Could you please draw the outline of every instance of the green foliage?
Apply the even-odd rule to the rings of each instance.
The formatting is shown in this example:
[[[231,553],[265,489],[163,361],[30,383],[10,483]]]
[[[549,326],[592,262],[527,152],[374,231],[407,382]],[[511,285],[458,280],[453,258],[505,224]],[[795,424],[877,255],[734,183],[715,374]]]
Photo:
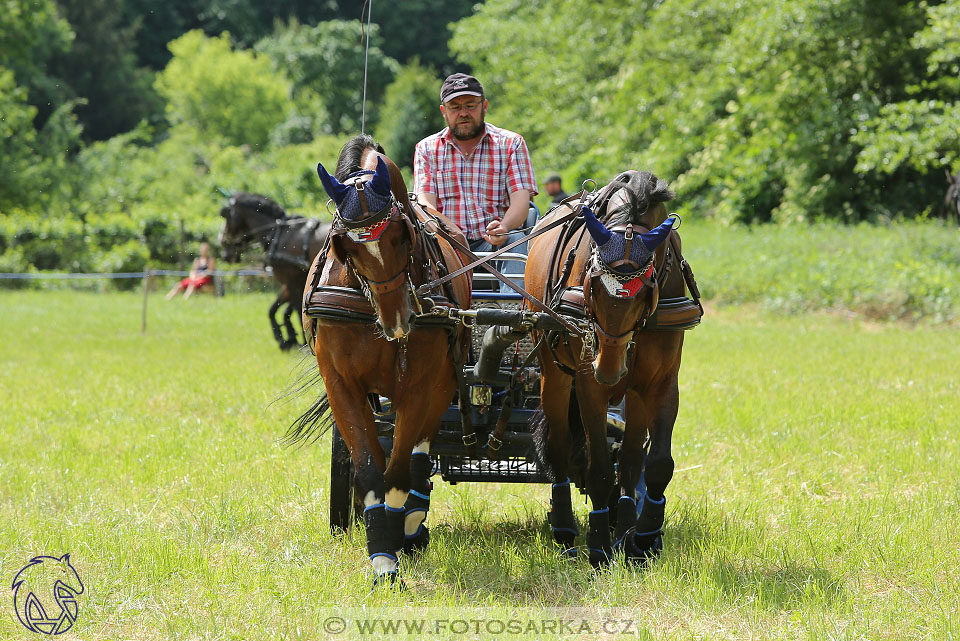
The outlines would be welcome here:
[[[292,20],[285,24],[278,24],[274,34],[257,42],[255,49],[271,57],[276,69],[281,70],[292,80],[294,95],[301,101],[306,93],[309,106],[319,102],[311,97],[317,95],[324,108],[326,121],[321,123],[325,132],[337,134],[360,131],[362,116],[365,48],[362,39],[362,25],[357,21],[330,20],[311,27]],[[377,121],[377,106],[382,99],[385,88],[393,81],[399,65],[381,51],[379,29],[373,24],[369,32],[370,42],[367,76],[367,97],[366,128]]]
[[[924,14],[912,3],[868,3],[863,0],[746,0],[736,3],[714,0],[680,0],[580,3],[570,0],[546,0],[536,3],[489,0],[475,15],[456,24],[451,46],[488,87],[491,121],[513,128],[528,137],[535,163],[565,170],[565,175],[602,181],[628,166],[650,169],[674,183],[686,210],[726,221],[797,221],[826,216],[854,220],[920,209],[915,203],[930,185],[916,185],[916,176],[860,177],[853,170],[859,146],[850,135],[885,104],[905,96],[906,85],[923,73],[923,54],[910,45],[910,37],[923,23]],[[561,50],[528,37],[528,33],[562,34]]]
[[[134,50],[138,24],[124,25],[114,0],[58,0],[58,6],[77,34],[69,49],[55,54],[47,67],[53,76],[63,79],[64,99],[59,100],[40,114],[43,118],[65,99],[82,99],[87,101],[76,110],[83,127],[85,140],[104,140],[118,133],[131,130],[143,119],[157,120],[162,116],[163,106],[151,86],[153,73],[139,67]]]
[[[61,17],[53,0],[5,0],[2,5],[3,18],[0,22],[0,67],[6,67],[13,70],[18,84],[28,89],[29,103],[43,110],[44,116],[50,112],[48,105],[60,104],[66,97],[62,81],[50,73],[48,65],[52,57],[58,53],[66,50],[75,36],[69,24]]]
[[[445,126],[438,107],[439,101],[439,88],[442,82],[431,70],[420,65],[419,61],[415,59],[410,63],[402,67],[393,83],[386,89],[382,110],[382,115],[376,129],[376,137],[387,153],[398,165],[412,167],[415,145],[423,138],[441,129]]]
[[[857,171],[864,173],[877,172],[892,174],[905,165],[920,172],[933,173],[942,167],[955,171],[960,169],[960,34],[960,0],[948,0],[941,5],[926,6],[928,25],[913,36],[912,43],[916,49],[927,52],[927,73],[920,84],[910,88],[910,93],[918,97],[883,106],[877,116],[862,124],[854,139],[864,147],[858,158]]]
[[[72,111],[74,104],[69,102],[57,108],[38,132],[33,125],[36,108],[28,104],[26,89],[16,85],[12,71],[0,67],[0,177],[0,216],[17,206],[49,209],[52,199],[62,194],[62,183],[69,156],[79,142],[80,130]]]
[[[31,200],[30,193],[34,186],[34,177],[37,160],[35,152],[36,142],[36,132],[31,124],[37,109],[27,104],[27,90],[16,85],[13,72],[0,66],[0,157],[4,158],[0,165],[0,214],[18,203],[25,203]]]
[[[451,36],[450,24],[469,15],[476,5],[475,0],[405,0],[385,8],[378,3],[373,7],[372,20],[386,36],[381,46],[385,54],[404,64],[410,64],[415,59],[424,65],[438,70],[443,78],[456,71],[464,71],[463,66],[455,63],[447,47],[447,43]],[[434,92],[439,93],[439,88]]]
[[[245,50],[232,50],[228,33],[212,38],[195,29],[170,43],[170,49],[174,56],[164,70],[157,76],[155,88],[167,101],[167,114],[172,123],[185,125],[195,129],[201,136],[217,139],[232,145],[250,145],[255,148],[264,147],[269,140],[271,131],[285,119],[291,107],[289,81],[280,73],[273,71],[268,60],[254,52]]]

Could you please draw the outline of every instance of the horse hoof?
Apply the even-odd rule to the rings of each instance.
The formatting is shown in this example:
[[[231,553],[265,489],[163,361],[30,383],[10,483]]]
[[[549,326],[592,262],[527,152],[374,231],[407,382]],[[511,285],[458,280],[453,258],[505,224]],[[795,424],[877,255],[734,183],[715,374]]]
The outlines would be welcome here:
[[[394,571],[378,575],[373,579],[373,588],[376,589],[382,586],[400,591],[404,591],[406,588],[406,584],[399,576],[398,571]]]
[[[637,564],[644,565],[657,559],[661,555],[663,548],[663,537],[662,532],[658,532],[650,535],[635,535],[632,537],[627,537],[630,543],[625,543],[625,553],[628,559]]]
[[[565,560],[574,560],[578,559],[579,555],[578,551],[572,547],[561,549],[560,554],[561,558]]]
[[[427,548],[430,540],[430,535],[429,530],[426,526],[421,524],[416,534],[410,538],[404,538],[403,551],[407,554],[413,555],[418,554]]]
[[[589,562],[594,569],[599,569],[609,564],[612,557],[612,551],[608,549],[589,548]]]

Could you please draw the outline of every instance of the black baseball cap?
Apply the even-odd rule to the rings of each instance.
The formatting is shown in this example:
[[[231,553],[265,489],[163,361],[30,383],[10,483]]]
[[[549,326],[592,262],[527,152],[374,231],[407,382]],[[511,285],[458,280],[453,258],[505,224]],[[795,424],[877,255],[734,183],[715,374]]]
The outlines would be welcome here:
[[[445,103],[454,98],[464,95],[471,95],[483,98],[483,88],[480,82],[474,77],[470,75],[462,73],[456,73],[447,77],[442,86],[440,94],[441,99],[441,103]]]

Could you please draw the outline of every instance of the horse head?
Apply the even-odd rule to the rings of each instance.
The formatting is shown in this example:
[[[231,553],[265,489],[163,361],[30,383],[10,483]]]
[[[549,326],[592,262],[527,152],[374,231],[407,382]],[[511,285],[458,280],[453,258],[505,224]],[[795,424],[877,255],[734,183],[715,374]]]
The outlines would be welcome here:
[[[656,265],[663,265],[663,243],[673,226],[674,217],[668,218],[664,203],[674,197],[665,182],[648,172],[629,171],[620,174],[591,201],[601,208],[601,221],[587,205],[583,209],[585,222],[592,239],[591,256],[583,279],[583,291],[588,316],[592,323],[597,347],[592,365],[596,380],[601,384],[614,385],[627,374],[627,356],[635,335],[646,319],[656,308],[658,300]]]
[[[379,324],[388,340],[404,339],[410,332],[418,307],[410,276],[416,233],[404,182],[397,166],[371,144],[362,146],[357,163],[343,163],[343,155],[350,152],[351,142],[341,152],[337,177],[329,175],[322,164],[318,164],[318,174],[327,193],[337,206],[330,238],[330,249],[337,260],[346,265],[357,277],[365,294],[376,312]]]
[[[221,208],[220,215],[225,221],[218,238],[218,243],[221,248],[221,258],[227,262],[234,263],[239,261],[243,252],[251,241],[259,240],[265,243],[269,242],[269,232],[275,228],[278,220],[286,219],[286,212],[276,203],[265,196],[243,192],[237,192],[229,196],[227,204]]]

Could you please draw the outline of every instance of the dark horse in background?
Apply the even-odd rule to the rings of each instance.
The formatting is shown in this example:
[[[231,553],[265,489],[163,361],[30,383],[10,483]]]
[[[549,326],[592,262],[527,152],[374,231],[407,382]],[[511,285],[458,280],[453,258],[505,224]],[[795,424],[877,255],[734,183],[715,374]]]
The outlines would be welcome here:
[[[430,444],[439,429],[441,417],[453,399],[469,345],[469,329],[455,322],[419,322],[417,315],[435,305],[470,308],[471,280],[468,272],[454,279],[443,295],[428,299],[415,296],[415,287],[464,266],[464,260],[448,242],[431,234],[440,224],[460,242],[466,242],[461,232],[444,218],[428,216],[411,202],[399,169],[366,134],[353,138],[341,151],[334,178],[320,164],[318,172],[337,209],[327,251],[314,262],[304,295],[311,310],[318,295],[326,293],[340,301],[351,297],[365,309],[366,323],[304,316],[304,330],[310,335],[326,393],[287,431],[288,442],[305,440],[328,419],[327,406],[348,448],[354,466],[356,495],[363,499],[368,551],[377,582],[397,582],[399,552],[414,552],[426,545],[430,535],[423,524],[429,504],[431,470]],[[390,397],[396,417],[389,463],[380,444],[369,395]]]
[[[260,243],[266,254],[265,262],[280,286],[280,290],[268,313],[274,337],[283,351],[302,344],[290,319],[295,311],[300,316],[303,291],[311,263],[320,252],[331,224],[300,216],[289,215],[275,202],[263,196],[244,192],[237,192],[229,196],[228,204],[222,208],[220,213],[225,222],[219,238],[223,259],[229,262],[238,262],[243,251],[252,243]],[[286,305],[281,315],[283,328],[276,318],[277,310]]]
[[[680,268],[668,262],[666,246],[673,246],[670,261],[679,255],[679,239],[663,242],[673,231],[664,203],[674,198],[666,183],[649,172],[626,171],[585,201],[583,216],[536,238],[531,244],[524,277],[529,293],[555,307],[564,302],[581,310],[593,329],[582,337],[547,334],[539,347],[542,414],[533,418],[534,438],[541,461],[553,482],[550,521],[555,541],[571,556],[578,529],[571,506],[570,489],[574,452],[586,441],[585,485],[592,504],[586,538],[590,561],[595,567],[609,562],[615,548],[639,562],[657,555],[662,547],[665,490],[672,477],[671,437],[679,403],[678,378],[684,336],[682,331],[644,332],[645,320],[657,309],[658,297],[683,297],[685,287]],[[625,426],[616,479],[606,437],[606,414],[609,403],[618,403],[625,396]],[[564,212],[562,206],[539,222],[540,227]]]
[[[954,218],[957,224],[960,225],[960,170],[955,174],[951,174],[949,170],[945,170],[945,174],[948,185],[948,188],[944,198],[944,209],[946,219]]]

